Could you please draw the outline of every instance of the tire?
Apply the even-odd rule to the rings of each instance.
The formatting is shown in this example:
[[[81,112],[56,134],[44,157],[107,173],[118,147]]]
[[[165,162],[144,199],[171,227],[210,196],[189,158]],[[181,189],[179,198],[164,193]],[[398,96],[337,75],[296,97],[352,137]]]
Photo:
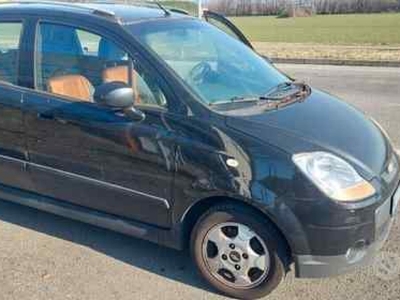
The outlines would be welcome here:
[[[201,274],[210,285],[225,295],[238,299],[258,299],[271,293],[281,282],[285,276],[288,264],[288,251],[285,242],[276,227],[266,218],[249,207],[227,203],[213,207],[201,216],[194,227],[191,236],[191,255]],[[255,260],[257,267],[249,269]],[[263,257],[254,259],[255,254]],[[266,247],[266,252],[259,247]],[[254,233],[254,237],[247,241]],[[246,251],[253,254],[248,255]],[[232,239],[236,243],[231,243]]]

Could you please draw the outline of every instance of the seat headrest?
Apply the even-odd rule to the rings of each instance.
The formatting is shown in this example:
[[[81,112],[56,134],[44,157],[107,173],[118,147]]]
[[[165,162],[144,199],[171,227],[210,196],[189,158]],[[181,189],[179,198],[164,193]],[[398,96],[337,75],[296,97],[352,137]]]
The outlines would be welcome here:
[[[111,61],[115,61],[124,60],[127,54],[116,45],[108,40],[104,38],[103,37],[100,41],[99,45],[98,54],[99,57],[105,60]]]
[[[70,55],[82,55],[83,51],[77,33],[75,29],[67,26],[59,25],[55,25],[45,24],[40,26],[40,43],[42,52],[63,54]]]

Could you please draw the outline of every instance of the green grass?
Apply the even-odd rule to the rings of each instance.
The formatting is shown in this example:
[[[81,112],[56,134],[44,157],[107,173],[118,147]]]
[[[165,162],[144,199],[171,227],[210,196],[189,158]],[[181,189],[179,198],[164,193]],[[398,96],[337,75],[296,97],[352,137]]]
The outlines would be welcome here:
[[[235,17],[230,19],[248,36],[251,41],[262,42],[310,43],[321,44],[346,45],[363,45],[367,44],[376,45],[400,45],[400,14],[370,14],[348,15],[322,15],[305,18],[296,18],[278,19],[275,17]],[[10,43],[18,30],[16,26],[7,26],[0,28],[0,48]],[[185,9],[194,10],[196,5],[184,2],[166,1],[165,4]]]
[[[252,41],[265,42],[311,43],[348,45],[359,44],[386,45],[400,45],[400,13],[394,14],[365,14],[343,15],[320,15],[307,18],[295,18],[279,19],[275,17],[232,17],[231,19]]]

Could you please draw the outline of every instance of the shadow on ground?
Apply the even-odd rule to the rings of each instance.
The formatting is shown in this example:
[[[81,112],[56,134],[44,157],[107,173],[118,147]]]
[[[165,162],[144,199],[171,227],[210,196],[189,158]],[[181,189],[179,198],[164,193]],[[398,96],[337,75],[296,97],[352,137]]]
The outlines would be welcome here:
[[[0,200],[0,220],[37,231],[47,235],[65,240],[88,247],[94,250],[133,266],[179,282],[205,290],[210,291],[197,273],[187,251],[180,252],[145,241],[79,222],[38,211],[30,208]]]

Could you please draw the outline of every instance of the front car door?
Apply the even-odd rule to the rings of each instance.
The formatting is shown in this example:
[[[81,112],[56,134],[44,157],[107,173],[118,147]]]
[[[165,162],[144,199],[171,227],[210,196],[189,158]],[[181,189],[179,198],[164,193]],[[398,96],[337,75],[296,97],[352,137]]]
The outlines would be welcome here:
[[[153,74],[141,65],[139,57],[131,58],[123,48],[124,44],[119,44],[105,36],[64,22],[62,24],[51,21],[42,21],[37,24],[35,52],[35,88],[26,98],[26,112],[27,141],[31,172],[37,191],[41,194],[79,206],[129,219],[162,227],[170,227],[170,213],[171,187],[173,176],[174,143],[168,136],[169,131],[163,116],[168,109],[166,96],[153,78]],[[146,112],[146,119],[141,122],[136,122],[110,108],[102,107],[93,102],[93,93],[97,86],[113,81],[122,81],[132,86],[135,92],[135,102]]]

